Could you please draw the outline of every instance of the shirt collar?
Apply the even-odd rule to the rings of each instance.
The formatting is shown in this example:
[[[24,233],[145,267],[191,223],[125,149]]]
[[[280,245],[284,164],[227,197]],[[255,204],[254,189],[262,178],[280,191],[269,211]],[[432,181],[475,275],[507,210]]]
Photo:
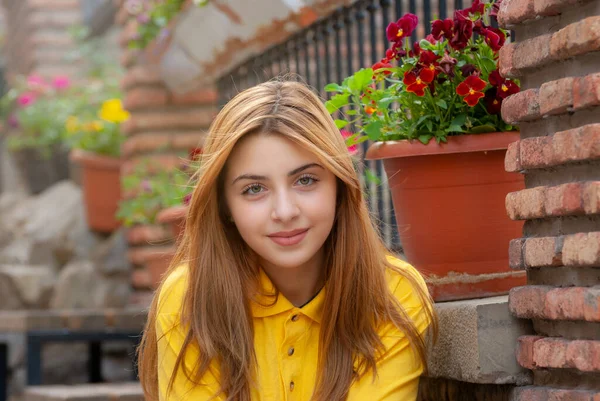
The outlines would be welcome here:
[[[256,318],[261,318],[275,315],[293,310],[295,313],[299,313],[304,315],[319,323],[321,322],[326,289],[324,286],[315,297],[301,308],[296,307],[281,293],[275,298],[276,289],[264,270],[260,268],[259,279],[260,291],[251,302],[252,315]]]

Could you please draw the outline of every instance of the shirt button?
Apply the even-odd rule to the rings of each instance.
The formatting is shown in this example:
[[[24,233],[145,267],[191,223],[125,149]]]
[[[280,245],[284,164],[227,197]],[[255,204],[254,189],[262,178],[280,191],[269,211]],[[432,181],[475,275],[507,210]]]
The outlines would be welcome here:
[[[291,319],[293,322],[296,322],[299,318],[300,317],[296,314],[292,316]]]
[[[294,381],[291,381],[290,384],[290,391],[293,391],[295,386],[295,385]]]
[[[294,347],[290,347],[288,350],[288,355],[291,356],[293,355],[295,350]]]

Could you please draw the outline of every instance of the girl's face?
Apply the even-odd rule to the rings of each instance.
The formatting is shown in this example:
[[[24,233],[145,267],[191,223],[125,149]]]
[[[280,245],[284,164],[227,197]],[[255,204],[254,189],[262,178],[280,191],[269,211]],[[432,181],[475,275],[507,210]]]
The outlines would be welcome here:
[[[337,184],[335,175],[326,169],[312,153],[281,135],[260,134],[247,136],[237,143],[228,160],[225,177],[224,190],[225,197],[232,219],[244,241],[261,258],[263,262],[278,268],[295,268],[311,262],[320,255],[324,243],[331,231],[336,213],[336,196]]]

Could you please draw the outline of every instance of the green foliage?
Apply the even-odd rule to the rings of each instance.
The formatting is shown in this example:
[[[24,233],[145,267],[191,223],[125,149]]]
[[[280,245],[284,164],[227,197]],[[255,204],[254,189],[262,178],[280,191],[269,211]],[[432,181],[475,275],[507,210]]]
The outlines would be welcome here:
[[[136,224],[150,224],[155,222],[156,215],[163,209],[182,204],[193,189],[194,183],[191,177],[198,167],[197,163],[191,163],[182,169],[152,173],[148,161],[139,165],[133,174],[123,177],[122,186],[125,191],[137,193],[135,197],[120,202],[117,218],[121,219],[126,227]]]

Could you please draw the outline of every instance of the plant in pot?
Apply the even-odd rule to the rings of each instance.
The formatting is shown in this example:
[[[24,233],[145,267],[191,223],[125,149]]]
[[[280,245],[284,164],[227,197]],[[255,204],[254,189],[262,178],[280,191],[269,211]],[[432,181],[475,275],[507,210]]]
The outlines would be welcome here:
[[[58,181],[69,178],[68,149],[64,144],[64,123],[71,112],[71,104],[68,100],[70,91],[70,79],[65,76],[58,76],[49,80],[37,75],[31,75],[27,77],[21,76],[16,78],[11,89],[1,98],[0,105],[6,129],[6,144],[15,161],[16,165],[24,180],[30,193],[36,194],[41,192]]]
[[[137,165],[133,173],[123,177],[123,189],[126,195],[124,200],[120,202],[117,217],[122,220],[124,226],[128,227],[138,224],[153,224],[160,223],[169,224],[172,228],[174,238],[178,238],[181,231],[187,210],[185,203],[189,198],[193,187],[191,176],[194,169],[192,163],[187,162],[183,164],[181,169],[152,171],[150,160]],[[156,252],[148,253],[144,264],[153,285],[158,284],[163,274],[167,269],[175,250],[172,244],[165,247],[156,247]],[[160,218],[161,214],[167,217]]]
[[[66,139],[72,150],[70,156],[72,161],[79,165],[88,226],[93,230],[104,233],[110,233],[119,227],[120,223],[116,216],[119,201],[121,197],[120,169],[121,165],[121,146],[124,140],[124,136],[121,131],[121,124],[129,118],[129,113],[124,110],[115,85],[111,86],[99,81],[93,82],[88,81],[86,86],[81,88],[77,98],[78,105],[72,115],[68,117],[65,124],[66,133]]]
[[[504,158],[508,144],[520,138],[515,128],[501,120],[500,109],[503,99],[520,90],[518,82],[501,77],[498,70],[498,53],[509,33],[489,25],[497,10],[497,4],[488,4],[475,0],[470,8],[455,11],[452,19],[432,21],[430,36],[411,45],[408,40],[419,22],[415,15],[407,14],[387,27],[386,33],[391,45],[383,59],[370,68],[361,69],[340,84],[334,83],[327,85],[325,90],[337,93],[325,103],[329,111],[340,118],[335,120],[338,127],[353,127],[355,133],[347,139],[347,144],[357,144],[369,140],[373,142],[366,153],[367,160],[382,160],[389,181],[401,243],[407,260],[427,275],[432,294],[437,301],[488,296],[506,293],[512,287],[524,283],[524,276],[508,268],[508,242],[522,235],[522,224],[507,219],[504,202],[506,194],[524,188],[523,176],[504,171]]]

